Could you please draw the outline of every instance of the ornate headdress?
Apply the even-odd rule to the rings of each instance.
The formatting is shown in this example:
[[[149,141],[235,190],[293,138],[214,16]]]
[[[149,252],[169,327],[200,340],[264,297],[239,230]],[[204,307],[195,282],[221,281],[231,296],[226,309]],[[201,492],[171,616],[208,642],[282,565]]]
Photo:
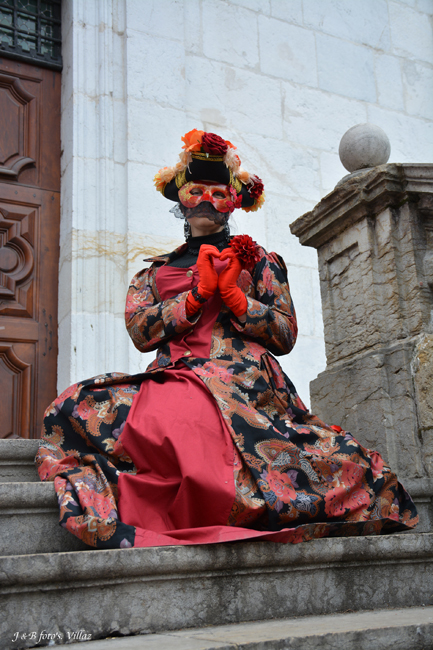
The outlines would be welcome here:
[[[251,175],[241,167],[241,160],[235,152],[236,146],[215,134],[193,129],[181,138],[184,143],[179,162],[174,166],[161,168],[154,178],[156,189],[161,192],[163,196],[173,201],[179,201],[178,192],[181,187],[190,181],[213,181],[227,185],[233,189],[237,196],[236,207],[241,207],[245,212],[255,211],[263,205],[265,199],[263,182],[256,175]]]

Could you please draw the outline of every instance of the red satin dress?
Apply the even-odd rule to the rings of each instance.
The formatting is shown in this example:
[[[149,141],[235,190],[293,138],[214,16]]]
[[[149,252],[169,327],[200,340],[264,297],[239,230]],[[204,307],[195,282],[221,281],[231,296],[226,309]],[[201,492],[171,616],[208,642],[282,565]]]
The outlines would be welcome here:
[[[189,356],[209,358],[212,328],[221,307],[221,299],[218,292],[204,305],[202,316],[190,333],[180,335],[170,342],[173,364],[154,380],[144,381],[134,401],[122,435],[123,446],[132,459],[137,469],[137,475],[121,474],[119,478],[119,517],[121,521],[137,527],[135,546],[215,542],[222,541],[220,528],[227,529],[227,522],[235,497],[233,467],[235,450],[231,437],[215,401],[201,380],[181,360]],[[163,300],[189,289],[198,283],[198,271],[195,265],[189,269],[164,266],[159,269],[155,283]],[[216,260],[216,266],[221,270],[227,262]]]

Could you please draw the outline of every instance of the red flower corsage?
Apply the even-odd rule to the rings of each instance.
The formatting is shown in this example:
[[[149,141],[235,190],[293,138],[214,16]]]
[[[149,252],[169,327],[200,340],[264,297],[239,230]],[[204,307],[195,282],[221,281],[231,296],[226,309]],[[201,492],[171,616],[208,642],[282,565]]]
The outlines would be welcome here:
[[[237,257],[241,262],[244,268],[252,268],[260,259],[260,254],[258,245],[249,235],[237,235],[231,239],[229,246],[235,253]]]
[[[248,191],[252,197],[256,200],[261,196],[264,190],[264,185],[262,181],[258,176],[252,174],[251,179],[252,183],[253,184],[248,187]]]

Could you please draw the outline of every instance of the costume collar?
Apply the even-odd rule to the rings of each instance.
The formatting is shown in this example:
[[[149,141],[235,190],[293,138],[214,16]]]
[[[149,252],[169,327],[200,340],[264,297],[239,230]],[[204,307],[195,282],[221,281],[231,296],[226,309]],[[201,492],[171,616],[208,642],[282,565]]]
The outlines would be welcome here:
[[[187,249],[187,243],[184,243],[171,252],[163,255],[160,255],[143,259],[143,261],[148,262],[160,262],[165,263],[170,262],[180,256],[184,254]]]
[[[197,252],[202,244],[218,245],[222,241],[226,240],[226,235],[224,231],[197,237],[189,237],[187,243],[183,244],[170,253],[144,259],[145,262],[155,262],[168,263],[180,257],[186,253],[188,248],[193,249],[197,248]]]

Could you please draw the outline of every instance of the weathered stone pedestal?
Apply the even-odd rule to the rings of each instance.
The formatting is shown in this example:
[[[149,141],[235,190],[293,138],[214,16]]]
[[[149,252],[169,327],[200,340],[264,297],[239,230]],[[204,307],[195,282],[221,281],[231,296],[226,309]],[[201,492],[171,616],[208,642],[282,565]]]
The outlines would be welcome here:
[[[423,478],[427,494],[433,492],[433,443],[433,164],[388,164],[350,175],[312,210],[291,224],[292,233],[299,237],[301,243],[318,250],[327,361],[327,368],[310,385],[312,410],[329,423],[336,424],[353,433],[361,443],[380,452],[400,477],[416,486]]]

